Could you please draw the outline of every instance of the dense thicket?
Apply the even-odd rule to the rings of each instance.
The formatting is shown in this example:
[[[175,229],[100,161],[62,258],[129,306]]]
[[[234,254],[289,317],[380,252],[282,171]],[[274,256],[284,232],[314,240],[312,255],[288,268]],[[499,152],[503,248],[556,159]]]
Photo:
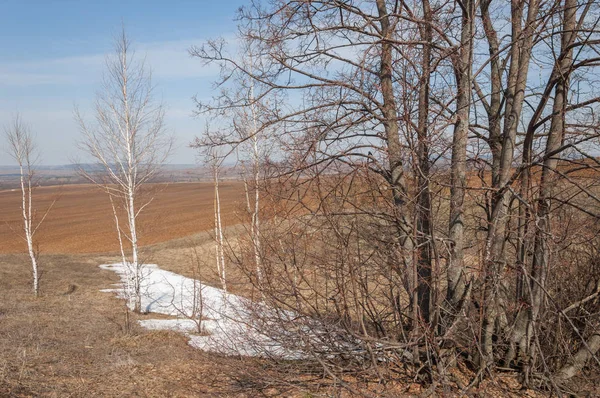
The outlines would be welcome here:
[[[263,299],[297,315],[280,317],[284,341],[310,354],[333,375],[346,370],[374,371],[380,378],[391,377],[389,370],[412,363],[435,379],[447,377],[447,369],[458,359],[472,364],[483,377],[496,367],[519,369],[525,384],[556,389],[586,366],[597,367],[600,344],[600,276],[598,244],[600,140],[598,115],[599,9],[598,1],[563,0],[399,1],[287,1],[258,2],[240,11],[238,52],[219,40],[191,50],[193,55],[222,66],[221,92],[211,103],[198,103],[199,111],[221,115],[230,125],[209,131],[194,144],[203,147],[223,146],[235,154],[259,139],[266,151],[253,153],[255,175],[249,187],[262,194],[261,221],[247,243],[248,254],[235,257],[261,291]],[[244,122],[240,112],[251,108],[252,123]]]

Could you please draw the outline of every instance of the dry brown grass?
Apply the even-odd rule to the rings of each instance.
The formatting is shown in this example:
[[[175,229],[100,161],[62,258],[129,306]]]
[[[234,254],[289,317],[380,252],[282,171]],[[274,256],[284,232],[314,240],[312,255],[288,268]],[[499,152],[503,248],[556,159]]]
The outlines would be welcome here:
[[[45,268],[43,297],[36,299],[30,294],[27,261],[24,257],[16,255],[1,255],[0,260],[0,315],[0,396],[165,396],[164,391],[171,391],[173,396],[191,396],[210,391],[205,383],[199,383],[199,373],[210,374],[211,368],[207,363],[206,354],[188,349],[185,340],[181,337],[162,332],[149,332],[142,334],[133,321],[131,331],[127,333],[124,304],[112,295],[100,293],[99,289],[107,287],[116,281],[116,276],[99,269],[95,261],[76,256],[43,256]],[[180,387],[176,380],[186,380]],[[191,385],[195,387],[194,391],[185,390]],[[185,362],[187,366],[180,366],[178,362]]]
[[[142,330],[135,321],[147,316],[130,314],[130,331],[127,330],[124,303],[112,294],[99,292],[103,288],[107,288],[118,279],[113,272],[100,270],[97,265],[108,258],[73,255],[47,255],[42,257],[45,271],[42,296],[36,299],[30,292],[29,275],[27,257],[20,255],[0,255],[0,397],[128,397],[132,396],[153,397],[199,397],[222,396],[243,397],[266,396],[303,396],[298,389],[289,390],[290,386],[278,387],[272,384],[253,382],[248,375],[257,374],[264,376],[273,371],[263,361],[223,357],[191,348],[187,345],[186,338],[176,333]]]
[[[45,271],[41,298],[34,298],[30,291],[28,260],[25,255],[0,255],[0,397],[262,397],[281,396],[285,397],[350,396],[314,368],[310,371],[292,364],[276,364],[253,358],[233,358],[200,351],[187,346],[185,337],[173,332],[143,330],[137,325],[136,320],[156,316],[131,314],[128,332],[124,303],[112,294],[98,291],[118,281],[116,274],[99,269],[97,265],[113,259],[107,256],[47,255],[42,257]],[[368,388],[371,396],[394,397],[416,397],[426,392],[427,388],[414,383],[380,385],[376,382],[366,385],[361,381],[349,379],[359,389]],[[523,395],[518,392],[518,382],[508,389],[484,387],[478,391],[500,391],[495,396],[539,396],[534,394]],[[439,386],[448,398],[456,395],[456,387],[449,389]]]

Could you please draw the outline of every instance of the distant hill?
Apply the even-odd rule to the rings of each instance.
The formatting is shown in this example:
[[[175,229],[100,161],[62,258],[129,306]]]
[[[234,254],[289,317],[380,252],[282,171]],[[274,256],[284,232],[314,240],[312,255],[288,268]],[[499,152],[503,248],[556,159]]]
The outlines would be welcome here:
[[[36,166],[36,184],[42,186],[53,185],[76,184],[87,183],[88,181],[78,174],[77,170],[81,167],[88,172],[95,173],[101,173],[104,169],[96,164],[82,164],[80,165],[70,164],[64,165],[44,165]],[[211,179],[211,174],[209,169],[201,165],[187,164],[167,164],[162,166],[162,171],[150,182],[190,182],[207,181]],[[19,183],[19,170],[17,166],[0,166],[0,189],[9,189],[18,187]],[[225,179],[236,177],[231,167],[224,167],[221,174]]]

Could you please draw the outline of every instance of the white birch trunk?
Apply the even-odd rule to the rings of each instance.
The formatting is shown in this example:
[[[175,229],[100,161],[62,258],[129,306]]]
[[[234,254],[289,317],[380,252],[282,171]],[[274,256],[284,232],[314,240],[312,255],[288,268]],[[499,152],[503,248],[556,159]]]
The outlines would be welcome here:
[[[141,284],[143,276],[141,266],[139,262],[137,233],[136,224],[136,217],[134,201],[135,196],[132,189],[130,187],[128,194],[127,203],[128,207],[127,211],[128,215],[128,220],[132,253],[131,269],[133,273],[133,290],[135,302],[134,303],[134,311],[139,312],[141,309]]]
[[[250,88],[250,99],[252,118],[252,148],[254,191],[254,205],[251,214],[251,235],[253,246],[257,276],[259,284],[262,286],[263,274],[260,251],[261,250],[260,231],[259,204],[260,194],[258,189],[260,174],[260,154],[258,142],[258,134],[257,117],[254,93],[254,82],[252,81]],[[247,194],[247,203],[249,210],[251,207]],[[252,58],[249,59],[252,65]]]
[[[219,185],[218,162],[215,158],[215,163],[213,166],[213,173],[215,194],[214,201],[215,232],[216,254],[216,261],[217,269],[223,290],[227,291],[226,277],[224,253],[223,240],[223,235],[221,219],[220,197],[219,192]]]
[[[19,177],[21,193],[21,211],[23,222],[24,239],[27,245],[27,251],[32,264],[33,293],[37,296],[39,295],[39,279],[40,275],[37,257],[34,247],[34,235],[50,210],[54,203],[49,207],[44,215],[36,225],[34,225],[34,213],[32,197],[33,188],[32,183],[34,172],[33,165],[35,161],[35,146],[30,132],[27,127],[21,121],[20,117],[17,115],[10,127],[5,129],[6,136],[8,143],[8,153],[17,163],[19,167]]]
[[[129,265],[125,254],[122,237],[120,225],[118,216],[111,193],[109,192],[108,194],[112,209],[115,222],[115,226],[117,233],[122,263],[125,268],[129,273]],[[126,291],[127,299],[129,306],[134,307],[135,305],[132,294],[132,283],[131,279],[129,275],[127,275],[125,286]]]
[[[20,161],[20,180],[22,195],[22,214],[24,222],[24,229],[28,252],[32,263],[33,287],[33,292],[37,297],[39,294],[39,276],[37,260],[33,244],[32,212],[32,202],[31,171],[28,164],[27,177],[27,184],[25,181],[24,169],[22,164]]]

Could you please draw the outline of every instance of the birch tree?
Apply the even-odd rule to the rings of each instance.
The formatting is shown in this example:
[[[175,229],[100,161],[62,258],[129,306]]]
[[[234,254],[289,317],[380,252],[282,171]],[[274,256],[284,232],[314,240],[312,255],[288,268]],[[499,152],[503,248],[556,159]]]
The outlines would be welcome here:
[[[90,181],[105,190],[110,197],[118,236],[121,246],[127,246],[125,264],[129,274],[127,287],[131,307],[138,313],[141,309],[141,283],[144,277],[143,263],[140,258],[139,241],[139,215],[152,200],[153,196],[144,196],[143,186],[159,173],[162,165],[170,153],[172,142],[166,131],[164,124],[164,110],[162,104],[155,100],[151,74],[143,59],[137,58],[124,31],[115,40],[114,53],[106,59],[106,69],[103,79],[102,90],[98,93],[95,103],[95,123],[86,122],[83,116],[76,110],[76,117],[83,137],[79,146],[95,160],[100,172],[96,172],[80,168],[81,173]],[[121,213],[125,215],[125,222],[121,223],[119,219]]]
[[[17,162],[19,169],[19,180],[21,195],[21,212],[23,223],[24,240],[25,240],[32,267],[32,286],[34,295],[39,296],[40,284],[40,273],[38,255],[35,245],[34,237],[39,228],[48,214],[54,203],[54,201],[40,218],[36,220],[36,209],[33,203],[33,192],[35,188],[35,168],[38,158],[38,154],[33,135],[28,127],[19,116],[16,116],[10,125],[5,128],[5,134],[8,144],[8,154]]]
[[[217,154],[217,148],[210,148],[208,152],[206,161],[209,165],[211,169],[214,189],[214,199],[213,203],[214,211],[214,223],[215,249],[216,267],[221,286],[223,290],[227,291],[226,273],[225,264],[224,238],[221,217],[221,204],[219,187],[221,167],[224,160],[225,159]]]
[[[251,180],[249,185],[246,162],[242,164],[244,171],[243,175],[246,200],[246,208],[251,220],[250,232],[254,254],[254,258],[257,276],[260,284],[263,278],[263,271],[261,262],[260,221],[260,191],[259,187],[261,176],[261,163],[265,158],[260,147],[264,145],[264,133],[259,130],[258,114],[259,110],[254,93],[254,83],[251,81],[248,95],[249,111],[244,110],[241,122],[251,127],[244,129],[240,126],[238,128],[242,137],[248,140],[251,175]],[[252,70],[253,54],[248,55],[250,67]]]
[[[222,163],[226,158],[235,156],[236,164],[240,167],[245,193],[245,208],[250,221],[249,233],[252,247],[256,278],[260,282],[263,278],[263,271],[261,261],[261,216],[260,183],[264,175],[263,164],[269,156],[268,145],[269,133],[268,120],[276,111],[277,98],[269,96],[269,90],[258,82],[233,69],[225,68],[222,74],[222,80],[217,84],[221,87],[213,102],[196,101],[198,114],[216,116],[221,124],[213,130],[207,129],[203,136],[199,137],[192,143],[192,147],[209,153],[211,167],[216,173],[215,162]],[[258,49],[254,48],[248,40],[241,40],[240,61],[244,69],[251,71],[262,67],[263,60]],[[190,51],[192,56],[202,56],[203,49],[193,47]],[[221,152],[220,160],[215,158],[215,151]],[[213,178],[217,187],[217,175]]]

